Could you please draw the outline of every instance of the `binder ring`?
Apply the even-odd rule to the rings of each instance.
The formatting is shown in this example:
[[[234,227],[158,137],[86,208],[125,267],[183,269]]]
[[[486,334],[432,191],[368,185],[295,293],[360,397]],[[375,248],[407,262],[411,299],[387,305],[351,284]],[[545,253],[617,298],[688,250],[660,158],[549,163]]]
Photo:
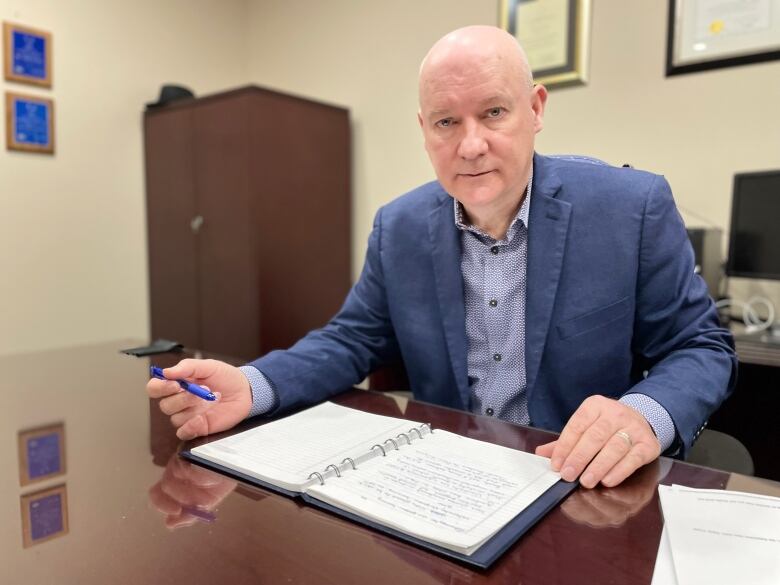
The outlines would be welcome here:
[[[356,466],[353,459],[348,457],[346,457],[341,463],[342,465],[348,462],[350,463],[354,471],[355,469],[356,471]]]
[[[422,429],[422,427],[427,427],[428,430],[431,435],[433,432],[433,430],[430,424],[431,423],[423,423],[419,425]]]
[[[387,455],[386,454],[384,447],[381,445],[377,444],[371,447],[372,452],[375,448],[379,448],[382,452],[382,455],[383,457]]]
[[[383,442],[385,444],[388,442],[392,442],[394,446],[395,450],[397,450],[399,449],[398,444],[393,438],[389,438]]]
[[[407,440],[407,444],[411,444],[411,442],[407,434],[405,433],[399,433],[396,438],[404,437]]]
[[[409,433],[416,432],[419,438],[421,439],[423,438],[421,433],[420,433],[419,429],[415,428],[411,428],[408,432]]]
[[[309,476],[308,479],[310,479],[313,477],[311,476],[316,476],[319,480],[320,481],[320,485],[324,485],[325,483],[323,477],[320,473],[315,471],[316,472],[312,472]]]
[[[325,471],[327,472],[328,469],[333,468],[333,469],[335,472],[337,477],[341,477],[340,471],[338,467],[334,464],[329,464],[331,465],[326,466]]]

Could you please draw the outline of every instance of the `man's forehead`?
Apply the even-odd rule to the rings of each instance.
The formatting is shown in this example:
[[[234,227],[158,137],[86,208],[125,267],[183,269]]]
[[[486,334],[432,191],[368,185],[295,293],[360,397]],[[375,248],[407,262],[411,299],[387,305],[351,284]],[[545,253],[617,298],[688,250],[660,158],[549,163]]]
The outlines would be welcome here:
[[[445,75],[433,76],[425,80],[421,79],[420,96],[420,105],[423,110],[442,110],[457,107],[490,107],[500,102],[515,101],[521,81],[494,69],[486,68],[473,75]]]

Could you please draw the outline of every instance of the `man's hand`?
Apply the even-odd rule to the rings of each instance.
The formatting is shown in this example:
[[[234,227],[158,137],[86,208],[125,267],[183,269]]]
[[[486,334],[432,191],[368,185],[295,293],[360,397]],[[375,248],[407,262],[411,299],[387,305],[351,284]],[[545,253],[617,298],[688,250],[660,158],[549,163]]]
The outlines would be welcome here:
[[[551,458],[552,469],[561,472],[561,477],[567,481],[574,481],[581,473],[580,484],[587,488],[593,488],[600,482],[609,488],[618,485],[640,467],[656,459],[660,454],[660,445],[648,422],[640,413],[628,406],[603,396],[591,396],[585,400],[569,420],[557,441],[537,447],[536,454]]]
[[[170,416],[171,423],[178,429],[176,435],[184,441],[232,428],[249,414],[252,402],[251,388],[247,379],[239,369],[221,361],[211,360],[184,359],[175,366],[164,369],[163,374],[170,380],[151,379],[147,384],[147,394],[153,398],[161,398],[159,405],[162,412]],[[217,401],[209,402],[181,389],[174,379],[184,379],[206,387],[217,395]]]

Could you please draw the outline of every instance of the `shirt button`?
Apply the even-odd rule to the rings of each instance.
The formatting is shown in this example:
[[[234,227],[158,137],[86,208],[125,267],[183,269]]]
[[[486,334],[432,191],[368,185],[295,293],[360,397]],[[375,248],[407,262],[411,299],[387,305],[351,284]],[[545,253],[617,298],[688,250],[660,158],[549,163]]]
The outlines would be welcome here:
[[[494,412],[495,411],[491,408],[487,408],[485,411],[485,414],[488,416],[493,416]]]
[[[491,299],[489,302],[489,306],[492,307],[496,307],[498,303],[499,302],[495,299]]]
[[[497,255],[499,252],[499,247],[497,246],[492,246],[490,249],[490,250],[492,254]]]
[[[493,355],[493,358],[495,362],[500,362],[502,358],[502,355],[498,353],[497,353]]]

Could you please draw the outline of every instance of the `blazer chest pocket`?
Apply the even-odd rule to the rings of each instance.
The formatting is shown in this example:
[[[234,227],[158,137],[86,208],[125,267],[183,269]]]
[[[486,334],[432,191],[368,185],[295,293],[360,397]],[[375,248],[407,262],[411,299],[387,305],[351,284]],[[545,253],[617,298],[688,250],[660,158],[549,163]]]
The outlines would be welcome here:
[[[557,326],[558,333],[561,339],[566,339],[592,331],[615,321],[627,315],[631,308],[631,297],[627,296],[615,302],[589,312],[585,314],[566,321]]]

